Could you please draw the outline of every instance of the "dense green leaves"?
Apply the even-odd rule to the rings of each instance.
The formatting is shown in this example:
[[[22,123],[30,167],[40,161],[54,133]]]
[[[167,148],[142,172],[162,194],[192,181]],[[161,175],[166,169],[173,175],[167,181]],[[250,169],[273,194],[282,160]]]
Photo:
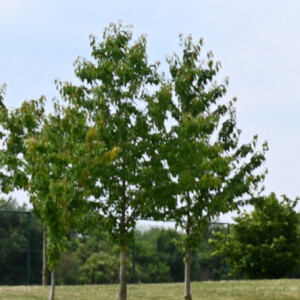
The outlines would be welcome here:
[[[221,64],[214,62],[212,54],[208,52],[206,60],[201,58],[202,39],[199,43],[194,44],[191,38],[181,39],[183,50],[182,57],[175,55],[168,59],[171,76],[171,85],[173,89],[172,104],[172,115],[174,123],[167,135],[165,149],[165,156],[173,181],[173,197],[178,206],[172,217],[176,220],[178,226],[185,229],[187,233],[184,248],[197,248],[199,232],[205,223],[220,214],[236,209],[243,201],[257,189],[259,183],[264,179],[264,173],[254,175],[253,171],[260,167],[265,159],[264,155],[267,148],[266,143],[261,150],[256,150],[256,136],[250,144],[239,145],[240,130],[236,126],[236,117],[233,101],[225,102],[222,98],[226,92],[227,81],[220,85],[215,80]]]
[[[72,234],[67,244],[67,251],[63,253],[57,275],[58,284],[93,284],[118,283],[118,255],[119,249],[111,240],[108,235],[93,229],[88,231],[77,234]],[[158,228],[153,228],[146,230],[136,230],[134,236],[134,253],[131,245],[128,245],[127,277],[129,282],[149,283],[182,282],[184,277],[182,253],[174,243],[174,239],[179,239],[183,237],[183,233],[172,229]],[[214,225],[206,229],[201,240],[201,250],[193,252],[193,267],[192,280],[196,281],[203,280],[224,279],[228,278],[226,265],[222,263],[220,258],[210,257],[214,247],[208,244],[208,238],[212,236],[211,231],[224,230],[223,226],[218,226]],[[135,275],[133,279],[133,263],[135,266]]]
[[[41,284],[42,251],[42,226],[40,222],[37,218],[34,218],[25,205],[19,205],[16,200],[9,197],[8,199],[0,199],[0,285],[25,285],[30,281],[31,284]],[[29,266],[28,263],[28,257],[30,257]]]
[[[75,64],[75,73],[84,85],[77,87],[67,83],[59,83],[62,97],[72,105],[84,110],[88,121],[93,127],[88,133],[87,140],[94,136],[101,140],[106,151],[119,149],[115,160],[108,165],[91,168],[89,176],[94,185],[91,191],[95,205],[107,219],[105,223],[106,228],[120,245],[125,245],[127,238],[127,234],[134,227],[136,218],[147,214],[147,209],[152,207],[146,200],[155,192],[151,179],[156,176],[163,178],[163,174],[157,175],[154,170],[159,168],[163,169],[160,160],[155,158],[155,149],[161,142],[161,138],[158,133],[156,123],[162,123],[156,113],[151,113],[154,103],[160,103],[164,91],[158,91],[155,95],[150,95],[146,88],[158,84],[159,77],[156,71],[157,66],[147,64],[146,41],[144,37],[140,37],[136,42],[132,42],[132,32],[127,28],[117,25],[111,24],[104,32],[102,40],[99,44],[95,38],[91,37],[92,54],[94,61],[79,59]],[[95,159],[96,153],[90,154]]]
[[[297,201],[291,201],[285,196],[280,203],[274,193],[255,203],[255,209],[250,213],[245,212],[235,219],[237,223],[231,226],[231,235],[225,236],[220,233],[217,234],[218,239],[213,240],[216,246],[215,254],[224,256],[227,262],[231,265],[231,269],[234,274],[244,274],[249,278],[281,278],[293,273],[299,267],[300,259],[300,232],[299,227],[300,223],[299,216],[294,209]]]
[[[24,102],[20,108],[9,111],[4,108],[1,111],[1,124],[6,131],[5,135],[4,148],[1,152],[1,164],[5,169],[5,173],[7,185],[3,185],[3,190],[8,191],[14,188],[22,188],[28,192],[36,214],[41,218],[47,229],[49,266],[52,270],[59,260],[60,252],[64,249],[65,237],[71,228],[75,228],[83,221],[84,215],[88,210],[87,199],[89,195],[89,173],[91,168],[110,161],[115,157],[117,150],[113,149],[109,152],[105,152],[100,141],[89,133],[93,130],[86,123],[86,114],[75,107],[64,108],[55,102],[55,112],[48,116],[44,114],[44,97],[37,101]],[[96,151],[97,160],[90,156]]]

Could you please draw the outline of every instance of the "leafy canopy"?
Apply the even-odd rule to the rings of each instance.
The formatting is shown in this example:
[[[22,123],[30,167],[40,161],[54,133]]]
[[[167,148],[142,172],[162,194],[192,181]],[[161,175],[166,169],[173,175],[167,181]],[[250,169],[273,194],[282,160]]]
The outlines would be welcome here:
[[[132,33],[130,29],[119,24],[112,24],[104,30],[102,42],[99,42],[91,36],[90,44],[92,48],[92,61],[80,58],[75,62],[75,74],[81,81],[83,85],[77,86],[67,83],[59,83],[61,94],[64,100],[72,106],[77,106],[86,113],[87,122],[92,125],[87,135],[102,142],[101,146],[106,151],[112,151],[118,149],[117,157],[108,165],[90,167],[88,177],[90,181],[91,210],[95,209],[107,220],[101,223],[110,233],[114,240],[124,247],[137,218],[148,215],[164,202],[163,196],[166,192],[163,184],[167,174],[157,153],[158,148],[162,141],[157,113],[158,107],[165,96],[165,90],[159,88],[160,78],[157,72],[157,64],[149,64],[146,52],[146,40],[144,36],[139,37],[137,41],[132,42]],[[166,108],[159,109],[159,114],[166,114]],[[90,155],[96,160],[98,154],[95,152]]]
[[[216,78],[220,68],[220,63],[214,62],[212,53],[208,53],[206,58],[201,57],[202,40],[195,44],[190,36],[185,39],[181,38],[182,56],[174,55],[168,59],[171,78],[169,84],[170,99],[169,106],[173,124],[166,135],[165,146],[162,152],[172,179],[171,188],[174,204],[171,216],[186,233],[186,237],[182,245],[186,249],[191,249],[197,247],[199,243],[199,234],[207,222],[222,213],[234,210],[252,196],[259,187],[259,183],[264,179],[265,174],[254,172],[261,166],[265,159],[266,143],[261,150],[256,150],[257,136],[247,144],[239,144],[240,131],[236,125],[236,115],[234,105],[235,99],[225,102],[223,98],[226,93],[228,80],[221,84],[216,83]]]

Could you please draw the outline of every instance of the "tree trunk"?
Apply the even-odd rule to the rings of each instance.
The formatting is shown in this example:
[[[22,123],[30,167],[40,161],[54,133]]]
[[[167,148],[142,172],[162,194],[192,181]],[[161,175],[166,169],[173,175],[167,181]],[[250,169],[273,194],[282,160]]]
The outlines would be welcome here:
[[[46,229],[44,226],[43,231],[43,261],[42,278],[42,285],[44,286],[48,284],[48,278],[47,261],[47,253],[46,246],[47,248],[46,241]]]
[[[121,246],[120,249],[120,287],[119,300],[125,300],[127,299],[127,295],[126,276],[126,250],[125,246]]]
[[[192,300],[190,285],[191,266],[191,250],[189,249],[186,250],[185,265],[185,291],[184,300]]]
[[[51,288],[49,298],[49,300],[54,300],[55,298],[55,273],[53,270],[51,273]]]

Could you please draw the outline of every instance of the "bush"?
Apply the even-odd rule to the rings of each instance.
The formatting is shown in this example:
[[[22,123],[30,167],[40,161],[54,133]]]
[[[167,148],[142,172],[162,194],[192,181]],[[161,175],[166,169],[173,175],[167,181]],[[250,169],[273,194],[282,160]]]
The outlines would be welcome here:
[[[211,241],[215,244],[216,250],[213,254],[224,256],[226,261],[230,264],[231,268],[232,274],[243,274],[248,278],[254,279],[267,278],[269,279],[285,277],[297,270],[300,260],[300,245],[299,222],[299,216],[294,209],[298,200],[292,201],[284,196],[283,201],[279,202],[274,193],[255,204],[252,213],[245,212],[240,216],[234,219],[237,223],[231,226],[231,234],[227,236],[221,233],[216,234],[217,239]]]

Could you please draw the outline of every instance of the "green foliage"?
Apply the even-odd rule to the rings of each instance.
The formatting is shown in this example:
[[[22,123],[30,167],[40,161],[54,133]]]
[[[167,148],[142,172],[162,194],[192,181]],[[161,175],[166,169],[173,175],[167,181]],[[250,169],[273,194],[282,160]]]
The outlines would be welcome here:
[[[137,231],[135,234],[135,257],[137,268],[136,276],[139,282],[149,282],[153,283],[158,282],[170,282],[179,281],[178,276],[182,277],[182,264],[183,266],[182,256],[176,248],[173,242],[174,237],[180,235],[179,233],[173,230],[167,230],[158,228],[154,228],[147,231]]]
[[[25,204],[24,203],[21,207],[17,202],[16,199],[15,199],[11,197],[6,198],[8,199],[0,198],[0,210],[14,210],[27,211],[27,208]]]
[[[220,232],[227,236],[230,226],[231,225],[227,224],[211,223],[210,225],[205,227],[202,234],[202,238],[200,240],[200,246],[198,251],[194,251],[194,254],[192,258],[192,270],[191,279],[195,281],[204,280],[227,280],[229,271],[228,265],[224,262],[222,257],[218,257],[211,255],[215,250],[214,246],[209,242],[215,232]]]
[[[100,234],[96,229],[82,235],[76,235],[72,237],[68,243],[67,252],[63,254],[58,272],[58,282],[65,284],[92,284],[117,283],[119,279],[118,275],[119,267],[118,269],[119,251],[118,246],[114,245],[109,236]],[[154,230],[144,233],[140,232],[136,232],[135,237],[135,258],[132,257],[132,250],[129,246],[127,265],[127,278],[130,283],[132,279],[132,260],[135,259],[136,277],[139,282],[171,282],[173,279],[169,261],[163,261],[160,255],[162,253],[157,248],[156,242],[159,235],[160,230]],[[179,255],[179,259],[182,263],[182,259]],[[76,276],[73,274],[76,269]],[[167,240],[166,243],[172,242]]]
[[[110,152],[104,152],[101,141],[91,134],[94,128],[88,125],[85,111],[81,110],[76,106],[68,107],[63,107],[54,102],[54,113],[50,115],[44,115],[44,107],[45,99],[41,98],[37,101],[25,101],[20,108],[9,111],[5,108],[1,109],[1,124],[5,131],[5,139],[4,146],[0,153],[1,165],[4,169],[5,174],[1,183],[3,192],[7,192],[15,188],[20,188],[28,191],[36,215],[43,221],[47,231],[47,251],[49,267],[53,271],[60,258],[60,252],[65,248],[66,240],[66,234],[72,229],[79,228],[84,221],[85,214],[88,210],[88,199],[90,195],[89,174],[91,168],[95,168],[112,160],[118,152],[114,147]]]
[[[83,274],[81,280],[85,282],[91,282],[92,284],[99,283],[118,283],[118,268],[115,267],[118,266],[118,256],[116,255],[112,256],[110,253],[98,252],[100,253],[95,253],[90,257],[87,260],[83,266],[82,265],[81,271]]]
[[[83,184],[88,180],[89,167],[93,162],[87,152],[86,148],[93,150],[86,138],[90,129],[86,124],[86,115],[75,108],[63,108],[56,105],[54,114],[45,118],[39,137],[37,139],[30,137],[28,141],[25,158],[28,164],[27,172],[31,175],[29,190],[30,194],[30,199],[34,206],[34,210],[42,219],[47,231],[47,252],[50,269],[54,269],[58,262],[60,257],[60,252],[65,249],[66,239],[66,234],[72,229],[79,228],[84,221],[85,214],[88,210],[87,197],[89,196],[88,191],[88,185]],[[99,161],[102,157],[101,163],[107,161],[99,154]],[[95,163],[96,166],[100,163]]]
[[[119,250],[117,246],[114,246],[106,235],[100,234],[98,230],[91,230],[81,235],[76,234],[71,236],[67,244],[67,252],[63,253],[61,258],[60,265],[58,269],[58,283],[63,284],[93,284],[116,283],[118,282],[118,254]]]
[[[28,237],[27,226],[30,225],[29,229],[30,237],[30,255],[31,259],[30,270],[30,281],[34,284],[41,284],[42,248],[42,227],[38,219],[30,216],[30,224],[26,223],[28,222],[28,211],[25,205],[19,206],[15,199],[9,198],[7,199],[0,199],[0,282],[1,285],[16,285],[27,284],[27,257]],[[22,211],[25,213],[20,213]]]
[[[24,188],[28,185],[28,180],[25,169],[26,168],[26,164],[23,159],[25,151],[25,139],[30,136],[35,137],[37,136],[43,113],[43,105],[44,99],[42,98],[37,101],[25,101],[19,109],[16,109],[10,112],[3,104],[0,108],[0,124],[3,131],[0,137],[3,139],[0,152],[0,183],[2,192],[7,193],[11,191],[15,188]]]
[[[299,215],[294,210],[297,201],[290,201],[285,195],[280,203],[274,193],[262,200],[254,204],[254,210],[250,213],[245,212],[240,216],[235,218],[236,224],[232,225],[231,233],[229,236],[219,233],[214,241],[216,249],[215,254],[224,256],[227,262],[231,265],[231,269],[233,273],[244,273],[249,278],[279,278],[284,277],[292,273],[295,269],[299,268],[300,258],[300,244]]]
[[[0,190],[1,192],[5,192],[7,193],[9,189],[8,187],[9,185],[8,177],[3,170],[4,165],[2,159],[3,161],[3,157],[2,150],[0,147]],[[3,116],[3,112],[6,110],[3,101],[4,96],[5,92],[5,85],[3,84],[4,85],[0,85],[0,120],[1,120]],[[3,132],[3,128],[0,127],[0,145],[4,142],[1,140],[5,137],[5,133]],[[1,122],[0,124],[1,126]]]
[[[67,251],[61,255],[61,259],[57,274],[57,280],[58,284],[93,284],[118,283],[118,248],[111,240],[108,235],[101,233],[97,230],[93,229],[80,234],[70,235],[67,244]],[[179,239],[183,237],[183,233],[171,229],[154,228],[144,231],[134,231],[135,247],[134,256],[132,256],[132,245],[128,245],[127,266],[127,273],[128,283],[133,281],[132,273],[133,261],[135,264],[135,282],[146,283],[171,282],[182,282],[184,278],[182,253],[174,243],[174,239]],[[208,238],[212,236],[212,229],[225,231],[224,227],[218,227],[214,226],[211,228],[207,228],[201,240],[201,250],[193,252],[193,268],[192,280],[196,281],[201,280],[215,280],[228,278],[226,265],[222,263],[220,258],[210,257],[214,249],[213,246],[208,244]]]
[[[261,166],[265,159],[266,143],[261,150],[256,150],[257,136],[249,144],[239,145],[240,130],[236,126],[236,117],[234,103],[235,99],[226,103],[222,98],[225,96],[228,82],[218,84],[215,80],[220,67],[220,63],[214,63],[212,54],[208,52],[206,60],[201,58],[202,39],[194,45],[192,38],[180,39],[183,50],[182,57],[175,55],[168,59],[171,77],[172,100],[169,105],[174,123],[166,137],[166,142],[163,154],[169,167],[169,171],[173,180],[171,185],[174,199],[174,204],[178,206],[171,211],[171,217],[175,220],[177,225],[185,230],[186,234],[180,245],[185,249],[193,249],[199,246],[199,234],[203,229],[207,222],[223,213],[234,210],[240,205],[246,202],[247,196],[252,195],[259,188],[259,184],[264,178],[265,173],[259,174],[253,172]]]

